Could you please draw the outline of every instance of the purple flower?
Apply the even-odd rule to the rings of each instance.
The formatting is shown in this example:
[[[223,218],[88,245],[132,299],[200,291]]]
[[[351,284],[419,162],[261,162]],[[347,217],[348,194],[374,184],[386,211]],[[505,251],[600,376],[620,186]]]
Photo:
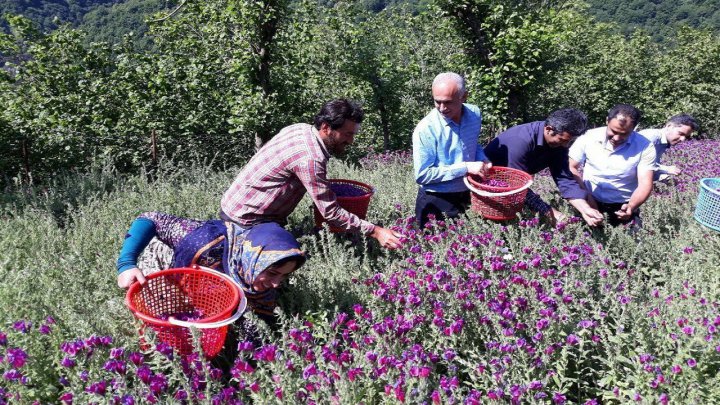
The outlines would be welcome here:
[[[259,350],[255,355],[255,358],[260,361],[272,362],[276,359],[276,354],[277,346],[273,345],[266,345]]]
[[[120,360],[108,360],[104,365],[103,367],[106,371],[110,372],[114,372],[123,375],[126,373],[126,364],[124,361]]]
[[[66,368],[72,368],[76,366],[77,365],[76,360],[67,356],[63,358],[60,365]]]
[[[32,327],[32,323],[28,321],[23,320],[19,321],[18,321],[13,324],[13,328],[17,331],[24,333],[22,334],[29,332]]]
[[[303,379],[308,379],[312,376],[317,375],[318,373],[317,366],[316,368],[315,364],[311,364],[304,368],[303,370]]]
[[[254,344],[250,341],[243,341],[238,344],[238,350],[240,351],[251,352],[255,350]]]
[[[566,343],[569,345],[576,345],[580,343],[580,340],[578,336],[573,334],[569,334],[566,339]]]
[[[61,350],[71,356],[75,356],[84,346],[83,342],[81,341],[69,341],[61,344]]]
[[[7,350],[6,357],[7,362],[13,367],[18,368],[23,367],[26,363],[28,356],[26,352],[19,348],[11,348]]]
[[[567,400],[566,396],[558,392],[555,392],[553,395],[552,399],[553,403],[558,404],[564,404]]]
[[[3,377],[5,380],[12,381],[16,381],[20,380],[23,376],[22,373],[15,369],[11,369],[9,370],[8,370],[3,373]]]
[[[61,402],[67,405],[69,405],[73,404],[73,398],[74,398],[73,394],[69,392],[65,392],[58,398]]]
[[[162,392],[168,388],[168,384],[167,380],[165,376],[161,374],[155,374],[152,378],[152,380],[149,385],[151,392],[156,395],[160,394]]]
[[[124,354],[125,351],[124,348],[119,347],[121,348],[112,348],[110,351],[110,358],[112,359],[116,359],[121,358]]]
[[[0,332],[0,346],[6,346],[7,344],[7,337],[6,333],[2,332]]]
[[[149,384],[151,380],[153,374],[151,370],[148,366],[144,365],[139,367],[138,368],[136,372],[137,377],[145,384]]]
[[[93,383],[85,389],[86,392],[102,396],[104,396],[106,392],[107,387],[107,383],[103,380]]]
[[[137,366],[140,366],[144,361],[144,357],[142,353],[137,352],[133,352],[129,354],[128,358],[131,362]]]
[[[689,358],[687,361],[687,365],[691,368],[692,368],[696,367],[697,363],[695,359],[693,358]]]
[[[159,342],[156,346],[156,350],[167,357],[167,358],[172,359],[173,357],[173,348],[168,344],[164,342]]]

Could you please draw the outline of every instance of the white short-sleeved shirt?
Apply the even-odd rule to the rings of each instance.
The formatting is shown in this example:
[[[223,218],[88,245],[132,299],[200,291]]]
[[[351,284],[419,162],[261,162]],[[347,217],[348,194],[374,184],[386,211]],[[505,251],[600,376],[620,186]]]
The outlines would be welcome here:
[[[588,131],[577,139],[568,152],[570,158],[584,165],[583,172],[583,180],[587,189],[590,190],[596,200],[606,203],[624,203],[629,201],[632,194],[638,186],[638,173],[656,170],[656,153],[653,143],[636,132],[632,133],[624,144],[615,149],[607,140],[606,132],[608,127],[600,127]]]

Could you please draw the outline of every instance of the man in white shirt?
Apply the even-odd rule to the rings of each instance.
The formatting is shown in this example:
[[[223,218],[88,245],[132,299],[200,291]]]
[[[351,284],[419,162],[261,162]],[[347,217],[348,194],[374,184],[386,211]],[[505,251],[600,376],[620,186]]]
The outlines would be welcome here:
[[[639,223],[639,207],[647,200],[652,190],[656,153],[652,143],[634,130],[641,116],[640,111],[632,105],[620,104],[613,107],[608,113],[607,126],[589,130],[575,141],[569,151],[569,166],[576,178],[580,179],[580,167],[583,166],[582,183],[589,192],[588,201],[591,205],[596,204],[599,211],[608,214],[610,225],[626,224],[632,222]]]
[[[693,117],[687,114],[678,114],[669,119],[663,128],[658,129],[652,128],[641,130],[639,133],[652,142],[656,151],[656,162],[658,169],[655,173],[654,180],[665,181],[668,177],[681,174],[681,169],[673,165],[664,165],[660,164],[661,157],[664,152],[672,146],[675,146],[687,140],[691,137],[693,132],[699,130],[699,125]]]

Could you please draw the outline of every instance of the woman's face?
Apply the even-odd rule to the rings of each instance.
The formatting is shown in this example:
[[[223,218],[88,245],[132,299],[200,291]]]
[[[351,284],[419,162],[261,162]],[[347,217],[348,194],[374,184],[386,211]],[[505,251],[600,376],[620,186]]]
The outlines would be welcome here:
[[[274,265],[269,267],[256,277],[252,285],[254,290],[260,292],[272,289],[278,288],[296,268],[296,262],[292,260],[277,266]]]

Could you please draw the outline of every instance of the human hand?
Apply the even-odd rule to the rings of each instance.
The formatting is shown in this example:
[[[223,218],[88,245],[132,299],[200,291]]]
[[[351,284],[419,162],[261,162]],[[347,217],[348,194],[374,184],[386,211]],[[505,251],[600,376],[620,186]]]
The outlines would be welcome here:
[[[680,175],[682,172],[682,170],[676,166],[670,166],[666,168],[665,172],[671,175]]]
[[[594,227],[602,224],[604,217],[602,213],[591,207],[589,207],[584,210],[580,212],[584,220],[589,226]]]
[[[117,283],[120,288],[128,288],[136,281],[140,282],[141,285],[145,284],[146,280],[141,270],[135,267],[128,270],[124,271],[118,275]]]
[[[402,243],[399,239],[403,236],[396,232],[389,229],[378,226],[375,226],[373,232],[369,235],[374,238],[379,242],[382,247],[389,249],[396,249],[402,247]]]
[[[466,162],[466,165],[468,173],[482,177],[485,177],[492,166],[492,163],[488,161],[489,162]]]
[[[558,222],[562,222],[566,220],[567,218],[565,214],[556,209],[551,207],[551,209],[545,213],[546,216],[551,225],[555,226]]]
[[[626,203],[621,206],[620,210],[614,212],[617,215],[618,219],[623,221],[628,220],[632,217],[633,213],[633,212],[632,208],[631,210],[629,204]]]

